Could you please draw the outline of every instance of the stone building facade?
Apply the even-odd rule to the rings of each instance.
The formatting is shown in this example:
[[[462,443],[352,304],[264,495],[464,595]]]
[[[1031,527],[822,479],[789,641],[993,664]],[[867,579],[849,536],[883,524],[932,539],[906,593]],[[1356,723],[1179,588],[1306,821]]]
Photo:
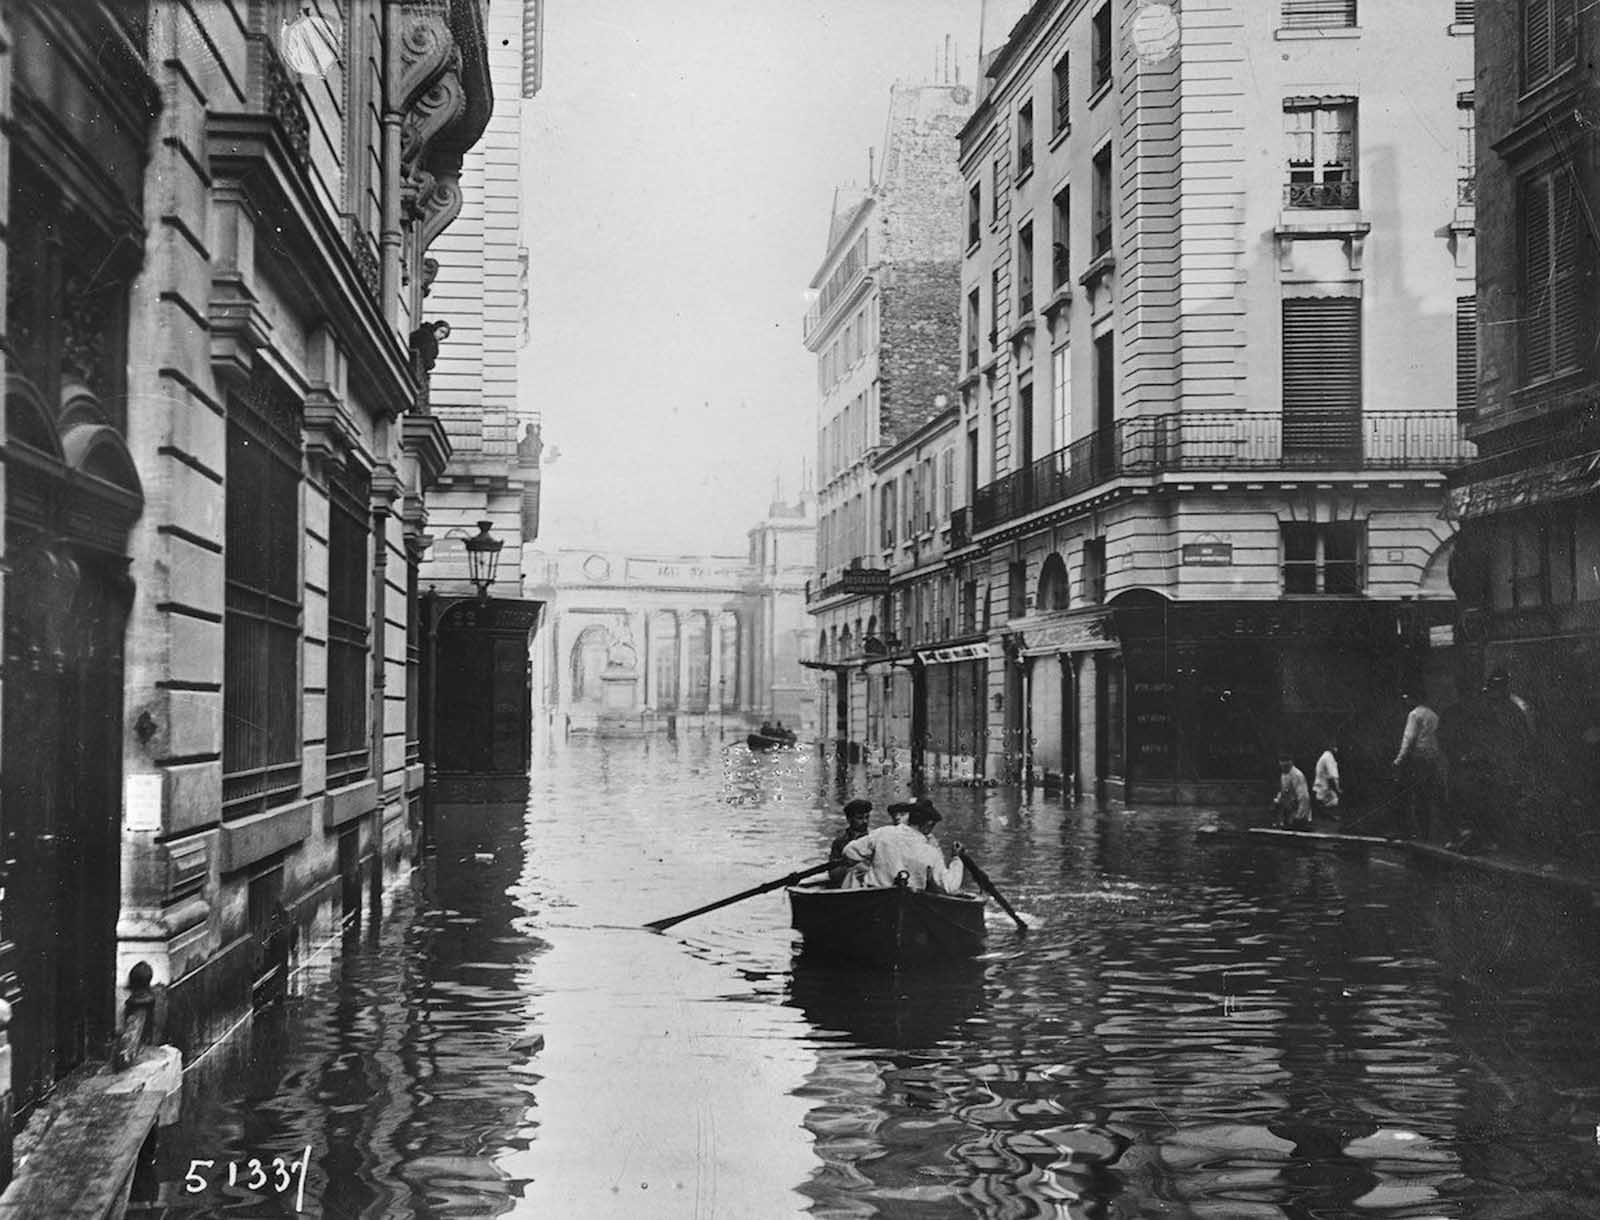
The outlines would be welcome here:
[[[971,110],[972,90],[960,84],[894,85],[881,170],[865,191],[842,190],[836,195],[826,254],[810,286],[817,297],[804,323],[805,344],[818,358],[818,556],[809,601],[819,642],[817,656],[830,735],[842,753],[858,757],[868,735],[868,685],[864,669],[866,640],[879,637],[878,610],[889,583],[873,534],[875,484],[871,461],[882,447],[895,445],[940,411],[935,398],[951,389],[957,370],[960,181],[955,162],[955,135]]]
[[[6,424],[3,436],[5,663],[0,729],[0,825],[7,847],[0,921],[0,993],[9,1005],[0,1098],[17,1119],[106,1045],[136,963],[165,997],[166,1037],[192,1056],[235,1025],[260,996],[289,985],[300,954],[359,914],[409,852],[420,772],[407,696],[418,546],[427,529],[426,497],[450,450],[438,418],[428,415],[417,333],[428,249],[460,209],[460,161],[489,118],[488,64],[482,0],[112,4],[14,1],[0,11]]]
[[[1516,5],[1477,5],[1476,170],[1478,375],[1476,409],[1468,428],[1482,456],[1453,477],[1448,507],[1461,532],[1451,576],[1461,604],[1462,685],[1472,691],[1497,667],[1507,670],[1513,691],[1533,710],[1541,751],[1533,761],[1540,783],[1532,800],[1496,812],[1497,825],[1482,828],[1505,845],[1600,868],[1600,847],[1592,828],[1595,785],[1600,776],[1600,424],[1600,364],[1596,355],[1596,288],[1600,163],[1595,154],[1600,19],[1582,6],[1549,0],[1524,0]]]
[[[423,756],[435,775],[492,772],[515,778],[527,774],[532,700],[528,656],[539,607],[523,596],[522,548],[538,536],[541,452],[540,413],[519,381],[518,360],[528,338],[528,251],[522,241],[524,113],[542,78],[542,0],[503,0],[489,8],[487,44],[494,103],[483,137],[465,156],[461,176],[464,196],[460,214],[433,247],[424,311],[449,323],[430,380],[431,411],[444,427],[452,452],[429,494],[430,544],[418,571],[424,600],[420,643],[424,713]],[[495,582],[482,599],[469,581],[464,543],[485,520],[502,545]]]
[[[1442,672],[1427,646],[1451,614],[1446,572],[1452,528],[1439,518],[1445,471],[1471,455],[1458,422],[1458,365],[1472,307],[1473,225],[1470,194],[1472,26],[1452,23],[1448,5],[1360,5],[1299,0],[1134,5],[1123,0],[1040,0],[987,65],[983,97],[959,139],[965,198],[960,392],[966,504],[955,532],[968,541],[951,559],[973,571],[989,625],[987,773],[1142,799],[1257,799],[1281,749],[1308,763],[1331,735],[1343,738],[1353,787],[1384,782],[1402,689]]]

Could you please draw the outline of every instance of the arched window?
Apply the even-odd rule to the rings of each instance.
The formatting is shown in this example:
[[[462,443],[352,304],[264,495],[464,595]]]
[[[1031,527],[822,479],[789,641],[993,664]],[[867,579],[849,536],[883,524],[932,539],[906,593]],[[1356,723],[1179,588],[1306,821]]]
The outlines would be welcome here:
[[[1051,553],[1042,566],[1035,604],[1036,610],[1042,612],[1067,610],[1070,602],[1068,578],[1064,561],[1058,553]]]
[[[592,625],[582,631],[573,645],[571,656],[571,702],[599,702],[602,698],[601,676],[607,663],[608,635],[604,626]]]

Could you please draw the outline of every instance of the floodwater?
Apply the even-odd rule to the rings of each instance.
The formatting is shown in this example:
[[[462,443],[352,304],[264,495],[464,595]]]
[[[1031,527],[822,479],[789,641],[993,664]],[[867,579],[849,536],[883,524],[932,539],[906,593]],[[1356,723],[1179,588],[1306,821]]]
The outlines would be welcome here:
[[[992,909],[989,955],[969,968],[895,977],[795,964],[781,890],[651,933],[640,926],[824,859],[843,795],[904,796],[891,776],[837,778],[814,753],[750,754],[743,746],[691,735],[681,742],[573,740],[540,745],[527,806],[442,807],[438,851],[340,953],[308,958],[291,993],[192,1073],[183,1124],[162,1155],[170,1215],[381,1217],[1072,1217],[1600,1217],[1600,988],[1594,918],[1550,897],[1381,859],[1196,840],[1206,811],[1063,807],[1052,797],[968,788],[935,788],[943,840],[960,839],[1033,928],[1025,938]],[[309,1149],[303,1194],[216,1184],[187,1197],[180,1182],[189,1159],[299,1158]]]

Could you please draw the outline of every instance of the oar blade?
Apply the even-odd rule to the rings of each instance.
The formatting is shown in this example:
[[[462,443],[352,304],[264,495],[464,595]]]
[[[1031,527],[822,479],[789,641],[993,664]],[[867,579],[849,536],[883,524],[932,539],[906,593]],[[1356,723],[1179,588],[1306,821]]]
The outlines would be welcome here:
[[[745,899],[769,892],[780,887],[793,884],[804,878],[826,870],[834,866],[834,862],[828,861],[786,875],[774,880],[672,917],[643,924],[644,928],[659,932],[695,916],[728,906]]]
[[[960,857],[982,889],[995,899],[1002,909],[1015,923],[1019,932],[1025,933],[1029,932],[1029,926],[1017,913],[981,867],[963,850]]]

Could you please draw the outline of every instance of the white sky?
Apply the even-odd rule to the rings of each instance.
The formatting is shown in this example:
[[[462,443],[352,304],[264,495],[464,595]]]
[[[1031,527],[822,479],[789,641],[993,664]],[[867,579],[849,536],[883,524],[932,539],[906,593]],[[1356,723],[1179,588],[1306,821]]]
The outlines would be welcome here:
[[[815,372],[801,338],[807,286],[823,255],[834,188],[866,179],[869,146],[881,159],[890,83],[937,79],[948,34],[957,48],[962,82],[974,82],[981,0],[551,0],[546,11],[543,90],[524,107],[527,243],[531,252],[532,338],[523,360],[524,394],[542,412],[544,441],[561,453],[544,471],[540,544],[743,554],[746,530],[765,512],[779,477],[790,499],[815,448]],[[1021,0],[987,0],[990,49],[1025,6]]]

